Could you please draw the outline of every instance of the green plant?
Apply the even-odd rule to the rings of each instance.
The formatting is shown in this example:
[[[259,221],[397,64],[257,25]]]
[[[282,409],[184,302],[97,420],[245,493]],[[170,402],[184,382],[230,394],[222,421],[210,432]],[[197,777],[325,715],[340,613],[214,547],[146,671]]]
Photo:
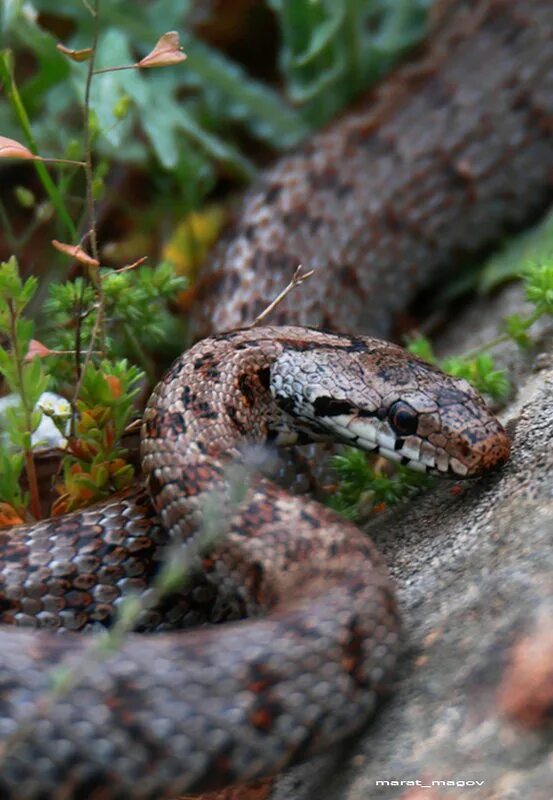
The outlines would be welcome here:
[[[54,514],[65,513],[105,498],[117,491],[127,488],[134,479],[134,468],[125,461],[126,450],[120,446],[120,441],[127,426],[136,412],[133,406],[133,399],[137,392],[143,375],[141,371],[124,360],[114,361],[103,360],[98,367],[90,363],[85,371],[82,382],[80,396],[76,403],[76,424],[67,446],[68,453],[63,460],[64,479],[59,491],[60,495],[52,510]]]
[[[309,129],[346,101],[422,33],[422,0],[404,0],[400,10],[368,1],[345,4],[343,11],[327,3],[271,3],[284,32],[283,67],[292,100],[306,104],[301,116],[272,90],[245,75],[242,69],[186,31],[184,56],[177,33],[161,31],[160,24],[182,27],[189,4],[164,0],[138,6],[131,16],[119,1],[86,3],[10,0],[0,11],[4,40],[20,54],[31,53],[41,68],[17,84],[13,52],[0,51],[0,80],[7,94],[0,102],[0,155],[33,163],[62,237],[74,242],[83,226],[87,232],[77,245],[53,240],[54,247],[77,263],[83,275],[68,282],[51,282],[45,310],[48,324],[39,341],[31,340],[32,326],[20,314],[29,299],[19,308],[3,373],[21,397],[21,406],[9,413],[19,421],[11,436],[24,450],[23,462],[16,453],[6,454],[2,495],[23,514],[27,498],[15,490],[25,462],[34,516],[41,515],[30,438],[41,417],[35,405],[48,381],[66,389],[74,385],[72,429],[64,462],[65,480],[55,510],[69,510],[127,484],[130,473],[116,442],[125,430],[116,411],[124,403],[127,424],[139,375],[121,359],[129,355],[154,381],[155,373],[150,354],[153,346],[165,346],[176,328],[165,304],[185,285],[165,263],[153,269],[137,263],[113,272],[102,267],[97,237],[96,207],[110,159],[143,162],[152,151],[164,168],[173,168],[201,192],[213,183],[217,163],[245,178],[253,175],[253,165],[226,137],[225,126],[241,122],[250,134],[274,146],[287,147],[299,141]],[[34,193],[21,186],[17,198],[34,216],[22,238],[14,234],[4,207],[0,206],[8,236],[16,247],[34,232],[42,219]],[[72,194],[83,183],[86,197],[75,223]],[[34,294],[36,279],[18,284],[20,293]],[[63,45],[52,31],[62,20],[65,32]],[[182,62],[188,56],[186,69],[150,69]],[[19,280],[16,262],[11,262],[13,280]],[[77,105],[82,107],[82,123],[73,111]],[[183,133],[189,146],[178,146]],[[45,371],[45,358],[56,367]],[[197,205],[200,193],[187,199]],[[15,138],[21,131],[25,145]]]
[[[537,321],[544,316],[553,316],[553,256],[548,256],[545,251],[539,260],[531,260],[519,266],[518,276],[523,279],[526,298],[534,306],[534,310],[525,315],[513,314],[503,319],[504,332],[469,352],[460,355],[437,360],[429,341],[423,337],[418,337],[408,343],[408,347],[413,353],[426,360],[438,364],[445,371],[457,377],[465,377],[481,392],[500,402],[505,401],[510,389],[506,371],[495,367],[491,350],[498,345],[511,340],[525,350],[532,344],[528,332]],[[511,260],[511,255],[508,251],[504,256]]]
[[[320,125],[386,71],[407,48],[420,41],[426,30],[426,14],[433,0],[344,0],[340,3],[333,0],[269,0],[270,5],[278,15],[283,44],[280,56],[281,68],[286,80],[287,93],[294,104],[300,107],[301,116],[312,126]]]
[[[23,313],[37,290],[37,278],[31,277],[25,281],[21,280],[16,259],[12,258],[7,262],[0,263],[0,333],[7,341],[7,347],[0,346],[0,373],[17,399],[16,405],[5,409],[6,429],[11,446],[0,450],[0,500],[10,505],[21,520],[26,517],[29,499],[33,516],[41,517],[41,506],[31,440],[32,435],[40,424],[42,413],[35,409],[38,399],[48,386],[48,378],[39,359],[27,357],[34,327],[32,321],[24,317]],[[20,478],[24,469],[30,493],[21,492]]]
[[[2,517],[27,518],[28,497],[20,490],[20,477],[25,466],[33,517],[42,516],[34,459],[32,437],[42,418],[37,404],[51,378],[43,366],[43,358],[58,358],[57,379],[72,377],[74,384],[72,428],[67,444],[67,454],[63,459],[64,482],[59,489],[61,496],[53,507],[54,514],[72,510],[128,486],[135,472],[126,462],[119,442],[134,412],[133,399],[143,374],[141,370],[116,357],[117,346],[132,349],[134,356],[149,365],[141,347],[141,340],[163,341],[166,299],[184,286],[183,280],[174,276],[171,265],[163,264],[154,269],[141,266],[141,260],[118,271],[103,270],[100,265],[96,225],[95,188],[98,178],[91,159],[94,130],[90,112],[90,95],[94,75],[106,70],[95,70],[99,0],[88,10],[93,20],[93,46],[76,52],[62,48],[65,56],[77,63],[88,61],[84,98],[84,161],[45,157],[36,152],[36,146],[8,58],[3,54],[0,69],[29,145],[0,136],[0,156],[34,162],[44,187],[62,217],[66,210],[56,206],[46,163],[82,168],[85,178],[87,235],[92,253],[88,254],[80,244],[70,245],[53,239],[54,248],[75,260],[86,275],[71,282],[51,285],[49,307],[53,349],[32,338],[35,326],[22,315],[39,285],[35,277],[22,282],[15,257],[0,266],[0,329],[8,339],[9,349],[0,349],[0,371],[18,401],[5,411],[9,438],[15,449],[0,449],[3,476],[0,482],[0,499],[12,511]],[[139,62],[119,68],[135,70],[172,65],[184,60],[177,34],[171,32],[161,37],[152,51]],[[124,334],[108,339],[108,329],[120,328]],[[96,355],[102,357],[96,367]]]
[[[100,274],[103,290],[105,329],[104,353],[112,359],[129,357],[147,373],[151,382],[157,378],[150,354],[156,348],[170,350],[173,340],[182,341],[182,333],[178,334],[178,323],[168,310],[167,303],[186,287],[186,281],[176,275],[170,263],[162,263],[155,267],[139,265],[132,269],[114,270],[101,269]],[[45,307],[48,322],[44,338],[46,343],[55,350],[71,350],[75,345],[75,331],[79,329],[79,346],[72,359],[68,356],[59,360],[56,372],[56,384],[67,383],[75,379],[75,370],[81,355],[91,344],[95,325],[97,297],[94,288],[81,277],[72,281],[51,284]]]
[[[510,387],[506,370],[496,368],[491,351],[499,344],[511,340],[524,349],[531,347],[530,328],[545,315],[553,316],[553,259],[548,224],[540,225],[541,239],[530,238],[528,233],[523,235],[524,246],[531,245],[531,258],[524,263],[518,262],[518,276],[523,279],[526,298],[535,308],[526,315],[515,314],[503,319],[504,332],[470,352],[438,360],[430,342],[426,337],[418,337],[408,343],[408,349],[421,358],[437,365],[450,374],[467,379],[480,391],[498,402],[504,402],[509,394]],[[336,491],[328,501],[331,506],[349,518],[358,519],[381,504],[392,505],[409,496],[415,491],[427,485],[428,478],[401,466],[390,474],[381,472],[369,461],[364,453],[348,447],[343,454],[334,457],[331,463],[337,474],[338,481]],[[503,253],[503,257],[508,260],[510,272],[513,255],[508,247]],[[499,260],[499,256],[495,256],[495,269],[506,274]],[[520,245],[515,239],[512,246],[521,255]]]
[[[354,448],[346,447],[342,453],[333,457],[331,464],[338,477],[338,487],[327,503],[335,510],[354,521],[361,519],[371,512],[380,508],[394,505],[424,488],[432,485],[432,478],[399,465],[395,471],[385,472],[370,462],[364,452]]]
[[[294,144],[306,134],[307,129],[298,114],[287,106],[272,89],[248,77],[242,68],[186,31],[183,42],[188,57],[187,70],[161,70],[143,77],[138,70],[114,71],[92,87],[91,105],[94,110],[94,124],[99,134],[95,142],[96,153],[111,159],[146,164],[151,152],[165,169],[173,169],[190,159],[194,166],[201,158],[204,170],[213,175],[215,165],[219,164],[243,177],[251,177],[255,168],[225,134],[225,128],[239,121],[253,135],[274,146],[285,147]],[[4,41],[18,52],[31,52],[40,63],[40,73],[33,73],[21,86],[22,103],[27,109],[40,152],[66,152],[80,136],[79,125],[71,111],[83,101],[83,65],[64,56],[57,48],[58,40],[43,24],[44,19],[59,19],[64,28],[74,32],[64,42],[68,49],[80,52],[90,48],[95,22],[87,4],[73,1],[36,0],[32,2],[8,2],[2,11]],[[102,4],[102,34],[95,49],[97,69],[135,63],[134,53],[146,54],[152,42],[169,28],[185,31],[189,4],[178,0],[160,0],[134,5],[132,15],[124,3],[113,1]],[[17,138],[19,125],[11,107],[5,104],[0,107],[1,128],[6,135]]]
[[[0,265],[0,333],[7,341],[7,347],[0,347],[0,372],[14,396],[15,402],[4,410],[4,434],[0,448],[0,520],[15,522],[42,515],[39,489],[34,461],[32,437],[39,427],[44,412],[39,405],[40,397],[52,381],[52,375],[56,368],[45,369],[45,359],[65,359],[68,353],[51,350],[33,338],[35,324],[23,315],[36,291],[38,282],[34,277],[21,281],[17,261],[13,258]],[[81,507],[128,486],[134,477],[134,470],[125,460],[126,452],[120,443],[126,428],[137,413],[133,401],[143,377],[143,372],[125,359],[101,360],[97,367],[91,360],[83,371],[79,396],[76,400],[72,432],[67,441],[67,453],[62,460],[64,480],[59,489],[60,497],[54,505],[53,512],[60,513]],[[25,471],[29,492],[21,490],[21,475]],[[92,287],[84,287],[92,297]],[[70,283],[65,288],[69,293]]]
[[[539,223],[528,230],[508,239],[501,248],[488,259],[484,265],[478,265],[477,278],[475,289],[482,294],[490,291],[506,281],[511,280],[517,280],[523,277],[529,265],[551,262],[553,251],[553,209]]]
[[[175,170],[180,162],[203,160],[203,170],[212,175],[218,163],[244,177],[252,176],[254,165],[233,142],[233,128],[238,123],[252,136],[275,148],[287,148],[299,142],[313,125],[318,125],[391,66],[398,56],[423,36],[429,0],[352,0],[343,2],[300,0],[270,0],[282,32],[281,66],[286,84],[285,91],[300,113],[285,102],[275,90],[249,76],[242,67],[196,37],[188,23],[191,3],[181,0],[158,0],[134,5],[132,14],[120,0],[111,0],[102,5],[102,34],[96,53],[98,68],[133,63],[135,52],[147,53],[154,39],[170,28],[182,31],[183,44],[188,57],[186,70],[161,71],[145,77],[135,71],[118,71],[92,89],[92,104],[99,136],[95,144],[98,154],[113,159],[145,163],[151,152],[165,169]],[[18,52],[30,52],[41,67],[21,84],[21,101],[28,111],[39,151],[68,152],[80,134],[71,110],[83,99],[82,64],[65,59],[56,47],[57,40],[44,21],[70,32],[63,44],[80,53],[90,47],[94,22],[86,3],[69,0],[9,0],[0,11],[4,42]],[[12,108],[0,102],[0,127],[5,135],[17,138],[19,125]]]

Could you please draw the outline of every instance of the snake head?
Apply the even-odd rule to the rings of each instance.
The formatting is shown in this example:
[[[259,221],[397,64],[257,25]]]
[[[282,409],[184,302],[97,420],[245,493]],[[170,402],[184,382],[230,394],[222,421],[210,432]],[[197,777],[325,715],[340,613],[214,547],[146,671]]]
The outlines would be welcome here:
[[[293,342],[286,347],[271,368],[271,392],[280,408],[293,417],[297,426],[314,440],[328,439],[343,442],[384,456],[419,471],[458,478],[475,477],[504,463],[510,452],[510,442],[507,433],[476,390],[465,380],[452,377],[397,346],[368,337],[334,337],[333,341],[306,349]]]

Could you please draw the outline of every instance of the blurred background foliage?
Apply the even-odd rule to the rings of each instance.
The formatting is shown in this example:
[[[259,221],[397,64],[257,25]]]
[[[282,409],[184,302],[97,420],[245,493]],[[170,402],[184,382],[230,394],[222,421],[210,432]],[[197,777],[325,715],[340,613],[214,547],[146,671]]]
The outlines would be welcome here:
[[[185,68],[144,75],[136,71],[110,73],[95,81],[93,104],[101,136],[97,144],[100,153],[119,160],[142,162],[152,153],[163,167],[173,170],[188,149],[206,156],[205,169],[214,160],[243,175],[251,175],[254,166],[236,146],[228,129],[238,123],[254,138],[279,150],[294,145],[354,97],[424,35],[426,11],[432,0],[273,0],[266,3],[228,0],[222,18],[217,3],[167,0],[128,3],[123,0],[104,0],[101,6],[101,32],[97,60],[99,67],[130,63],[147,52],[158,37],[169,29],[179,30],[188,60]],[[67,151],[80,129],[74,124],[75,101],[83,99],[83,66],[66,60],[55,48],[58,41],[76,50],[91,45],[91,16],[84,3],[74,0],[4,0],[1,15],[3,45],[33,57],[22,64],[21,96],[32,120],[35,136],[42,150]],[[0,105],[0,125],[4,135],[17,137],[18,125],[5,100]],[[245,41],[249,36],[268,41],[265,52],[252,53],[252,44]],[[264,59],[277,56],[281,78]],[[239,62],[242,42],[246,64]]]
[[[9,478],[0,489],[0,522],[40,516],[42,485],[34,467],[32,438],[51,411],[38,410],[37,393],[45,388],[37,379],[32,393],[21,380],[6,380],[10,369],[19,375],[39,368],[46,383],[71,403],[72,423],[54,508],[63,511],[95,500],[129,483],[133,472],[119,438],[134,435],[131,421],[163,367],[186,345],[186,311],[194,297],[194,274],[224,223],[228,198],[254,178],[258,170],[280,151],[294,147],[354,99],[425,35],[428,0],[134,0],[1,0],[0,5],[0,136],[12,139],[42,157],[85,161],[88,153],[83,111],[89,65],[59,51],[57,44],[76,51],[94,46],[93,9],[97,3],[99,23],[94,68],[117,70],[93,75],[88,115],[93,171],[87,184],[82,165],[0,160],[0,274],[21,293],[28,284],[34,290],[25,298],[26,336],[19,335],[9,314],[0,326],[0,351],[8,359],[0,371],[0,400],[9,390],[16,405],[9,427],[23,431],[25,441],[0,446],[3,474]],[[163,33],[177,30],[187,60],[163,69],[116,69],[136,62],[149,53]],[[67,259],[67,247],[81,241],[87,250],[90,220],[96,216],[101,269],[90,271],[76,258]],[[0,287],[0,304],[13,305],[8,289]],[[53,238],[65,243],[66,256],[50,246]],[[95,214],[86,206],[89,188],[95,200]],[[60,418],[59,436],[65,439],[67,419]],[[127,266],[149,256],[147,266]],[[24,472],[31,497],[21,489]],[[101,320],[102,335],[96,339],[97,321]]]
[[[83,266],[50,247],[52,238],[76,244],[88,231],[84,172],[79,166],[0,160],[0,279],[1,301],[11,310],[13,297],[33,286],[24,303],[30,326],[18,334],[19,319],[0,319],[1,395],[8,390],[26,400],[9,424],[19,438],[8,451],[0,449],[0,518],[23,519],[29,508],[18,482],[25,464],[17,446],[31,459],[31,434],[37,431],[35,396],[43,384],[36,357],[48,359],[42,374],[67,399],[73,395],[75,429],[69,439],[70,461],[65,460],[65,480],[57,488],[59,509],[73,508],[124,486],[133,473],[119,444],[123,430],[134,435],[130,421],[162,369],[186,344],[185,314],[194,297],[194,274],[224,223],[228,197],[254,178],[257,171],[279,152],[293,147],[347,106],[425,36],[431,0],[139,0],[100,0],[96,69],[133,64],[150,52],[161,35],[177,30],[188,60],[165,69],[127,69],[93,76],[89,120],[92,135],[93,181],[101,264],[94,283]],[[74,50],[91,47],[94,36],[90,0],[1,0],[0,5],[0,136],[15,139],[42,156],[81,160],[87,156],[82,114],[88,64],[75,62],[57,50],[57,43]],[[498,341],[510,337],[528,347],[527,330],[542,313],[551,313],[551,266],[552,217],[508,245],[482,268],[466,271],[435,300],[442,304],[472,288],[485,291],[524,272],[534,309],[526,319],[512,315]],[[341,483],[335,506],[356,517],[362,504],[387,505],[414,485],[400,474],[396,487],[372,473],[363,456],[352,451],[335,464]],[[493,396],[504,396],[509,389],[504,375],[479,353],[473,363],[452,365]],[[95,350],[95,321],[104,314],[103,351]],[[420,339],[411,346],[432,359],[429,343]],[[125,266],[146,256],[151,260],[136,269]],[[22,380],[9,380],[10,370],[21,373]],[[86,347],[91,361],[79,366]],[[79,387],[89,393],[76,401]],[[100,314],[98,284],[103,286]]]
[[[97,67],[130,64],[150,50],[157,38],[170,28],[179,31],[188,60],[177,69],[113,72],[94,78],[92,94],[96,155],[113,165],[130,165],[163,175],[155,188],[163,194],[170,186],[175,201],[187,210],[200,204],[220,177],[251,179],[259,162],[271,151],[292,147],[356,96],[424,35],[426,11],[432,0],[266,0],[203,0],[157,0],[129,3],[122,0],[102,0]],[[16,80],[40,154],[78,158],[81,154],[81,121],[79,107],[84,91],[84,65],[70,61],[55,48],[58,41],[73,49],[90,46],[92,18],[84,2],[77,0],[4,0],[0,10],[2,47],[13,50]],[[5,94],[0,97],[0,130],[4,136],[21,139],[20,124]]]

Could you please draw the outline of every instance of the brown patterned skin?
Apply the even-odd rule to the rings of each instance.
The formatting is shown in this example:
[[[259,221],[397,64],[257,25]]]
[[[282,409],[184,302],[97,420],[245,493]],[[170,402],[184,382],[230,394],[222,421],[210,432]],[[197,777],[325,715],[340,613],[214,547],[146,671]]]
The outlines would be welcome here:
[[[137,633],[99,661],[90,637],[0,628],[0,797],[8,800],[155,799],[208,790],[276,772],[330,745],[364,724],[379,697],[387,691],[397,652],[397,613],[389,579],[371,542],[354,527],[311,501],[297,501],[261,477],[252,476],[242,504],[229,507],[225,536],[204,548],[192,533],[206,494],[228,491],[221,481],[244,441],[330,436],[396,455],[425,468],[473,475],[492,467],[508,457],[508,439],[475,394],[392,347],[359,339],[321,340],[315,331],[273,332],[262,349],[259,330],[201,343],[170,370],[146,416],[144,456],[162,525],[142,489],[96,509],[1,534],[0,606],[3,622],[73,631],[109,625],[121,599],[133,588],[146,595],[171,538],[185,538],[193,581],[141,616]],[[277,320],[383,331],[415,290],[448,265],[454,255],[481,247],[544,204],[551,188],[553,95],[552,7],[549,0],[458,0],[452,20],[446,20],[423,62],[390,78],[372,109],[343,119],[276,166],[245,200],[238,225],[221,246],[203,285],[206,297],[196,317],[197,330],[233,327],[252,318],[285,285],[298,261],[319,270],[309,289],[291,296],[277,311]],[[191,633],[166,632],[201,620],[218,621],[263,611],[269,616]],[[50,693],[53,668],[73,668],[78,681],[57,699]],[[348,363],[347,387],[338,380],[306,396],[320,362],[336,377]],[[370,364],[370,380],[360,379],[359,362]]]
[[[417,291],[438,277],[442,281],[454,263],[497,241],[513,226],[519,226],[547,204],[553,184],[553,3],[549,0],[453,0],[439,4],[444,16],[423,60],[399,70],[353,114],[349,114],[309,140],[301,150],[278,161],[240,203],[236,220],[220,243],[202,279],[194,323],[198,335],[239,327],[255,318],[288,283],[298,263],[317,272],[309,284],[290,294],[270,318],[271,323],[316,325],[344,332],[389,333],[394,313],[404,308]]]
[[[141,493],[87,511],[4,532],[0,598],[4,621],[43,628],[84,628],[109,622],[120,597],[149,583],[169,541],[181,547],[188,557],[190,583],[138,622],[141,629],[162,629],[196,620],[209,598],[211,621],[266,612],[266,617],[185,633],[132,634],[100,659],[91,637],[0,627],[0,797],[4,800],[62,800],[86,798],[152,800],[214,789],[270,775],[337,742],[363,725],[380,697],[388,691],[397,654],[398,616],[391,583],[371,540],[359,530],[316,502],[295,498],[254,472],[240,479],[243,498],[230,501],[239,456],[253,447],[275,442],[327,438],[400,454],[427,471],[475,476],[502,463],[509,455],[509,439],[477,393],[465,382],[450,378],[396,346],[366,337],[339,336],[299,327],[266,328],[231,332],[199,343],[175,362],[153,394],[143,419],[142,458],[155,513]],[[219,535],[197,533],[210,502],[223,511]],[[50,693],[53,669],[74,669],[75,682],[57,698]]]

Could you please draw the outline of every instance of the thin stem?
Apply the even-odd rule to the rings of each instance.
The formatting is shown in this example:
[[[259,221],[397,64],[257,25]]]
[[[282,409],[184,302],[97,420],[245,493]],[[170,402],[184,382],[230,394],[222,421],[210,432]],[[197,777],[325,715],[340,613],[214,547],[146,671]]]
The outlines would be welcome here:
[[[46,353],[41,357],[48,358],[52,356],[67,355],[75,355],[76,351],[74,350],[52,350],[48,353]],[[100,354],[100,350],[95,350],[92,354]]]
[[[10,320],[10,334],[18,381],[18,389],[24,414],[25,426],[29,439],[29,444],[24,447],[25,468],[29,487],[31,502],[31,510],[36,520],[41,519],[42,515],[38,482],[30,438],[32,433],[32,409],[30,409],[25,390],[23,375],[23,358],[20,352],[19,343],[16,327],[17,312],[12,302],[8,301]]]
[[[24,246],[30,239],[41,223],[35,214],[33,218],[19,237],[15,235],[4,206],[0,199],[0,222],[3,227],[6,240],[11,250],[15,252]]]
[[[77,383],[80,381],[81,375],[81,352],[82,330],[83,320],[84,322],[83,305],[85,288],[85,284],[83,279],[81,286],[78,300],[77,313],[77,321],[75,335],[75,368]],[[73,416],[72,418],[72,434],[73,432]]]
[[[100,313],[100,309],[98,307],[98,312],[94,324],[90,339],[90,343],[85,356],[85,360],[78,380],[76,385],[72,403],[74,409],[75,408],[76,402],[80,394],[82,383],[92,356],[95,351],[93,346],[95,341],[98,336],[102,317]]]
[[[462,354],[463,361],[471,360],[486,352],[511,339],[508,333],[502,333],[467,352]]]
[[[503,343],[512,339],[509,333],[503,333],[463,354],[463,360],[469,360],[474,358],[489,350],[490,350]],[[531,314],[524,322],[524,330],[528,329],[542,316],[543,312],[538,309]]]
[[[126,324],[122,326],[129,346],[133,351],[136,359],[146,374],[149,382],[151,386],[154,386],[157,380],[156,370],[152,360],[147,354],[140,342],[130,327]]]
[[[42,519],[42,512],[39,494],[38,481],[32,449],[26,448],[24,453],[26,474],[29,485],[31,504],[31,510],[36,520]]]
[[[146,261],[148,257],[144,256],[145,257],[141,257],[131,264],[125,266],[116,270],[113,270],[113,274],[120,274],[134,269],[141,265]]]
[[[3,83],[9,101],[17,117],[29,147],[33,153],[37,153],[37,147],[34,139],[30,122],[15,82],[8,53],[0,53],[0,78]],[[43,187],[50,199],[59,217],[64,224],[72,239],[76,238],[77,232],[74,224],[66,207],[62,196],[43,163],[37,157],[33,162]]]
[[[251,328],[255,327],[265,320],[272,312],[287,296],[292,290],[300,285],[314,274],[314,269],[302,274],[303,265],[299,264],[294,273],[290,282],[268,306],[246,327]]]
[[[34,161],[40,161],[44,163],[66,164],[68,165],[85,167],[86,163],[82,161],[73,160],[54,157],[49,157],[35,156]]]
[[[138,64],[134,63],[135,64],[114,66],[96,69],[97,70],[93,70],[93,75],[105,74],[106,73],[125,70],[129,70],[138,68]]]
[[[3,202],[0,199],[0,219],[7,242],[10,246],[10,248],[14,248],[19,245],[19,241],[15,234],[11,225],[10,219],[5,210]]]
[[[85,89],[83,112],[85,159],[86,192],[87,210],[91,235],[91,245],[93,257],[99,261],[96,227],[96,212],[93,194],[92,136],[90,121],[90,96],[99,35],[99,10],[100,0],[94,0],[94,5],[91,11],[93,19],[93,38],[91,46],[91,55],[89,61]]]
[[[99,18],[100,0],[94,0],[94,5],[89,9],[93,19],[92,33],[91,56],[89,60],[85,88],[83,111],[85,163],[86,201],[88,223],[92,256],[99,262],[100,261],[98,248],[96,211],[93,190],[92,135],[90,123],[90,103],[92,82],[99,37]],[[101,276],[98,268],[90,268],[89,274],[97,292],[98,302],[98,309],[84,363],[78,378],[73,398],[73,407],[80,393],[83,378],[95,348],[96,337],[100,338],[100,351],[104,352],[105,347],[104,320],[105,300]],[[80,341],[76,345],[77,353],[80,349]]]

